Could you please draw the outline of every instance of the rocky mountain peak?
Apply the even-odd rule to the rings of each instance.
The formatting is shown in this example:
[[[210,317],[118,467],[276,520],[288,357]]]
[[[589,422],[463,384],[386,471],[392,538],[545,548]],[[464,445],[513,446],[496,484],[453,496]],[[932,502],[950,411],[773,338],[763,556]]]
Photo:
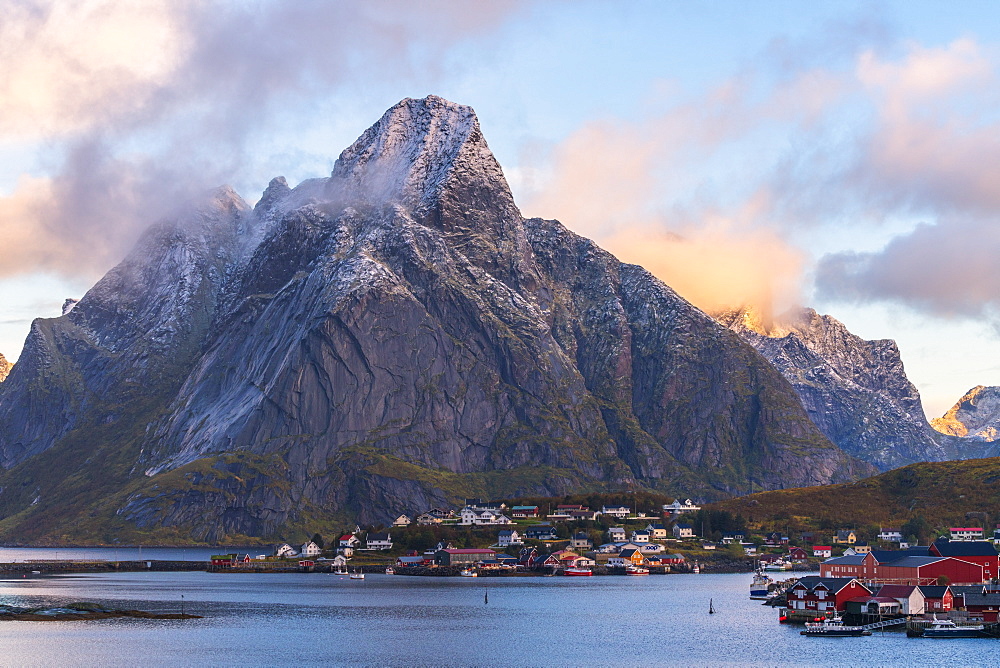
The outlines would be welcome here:
[[[3,382],[8,376],[13,366],[13,364],[6,359],[4,355],[0,354],[0,382]]]
[[[331,177],[333,183],[346,189],[349,198],[379,204],[399,202],[416,210],[432,206],[450,180],[477,178],[498,186],[509,196],[509,190],[499,165],[489,149],[481,132],[478,119],[472,108],[432,95],[422,99],[407,98],[392,107],[352,145],[343,151],[335,164]]]
[[[950,409],[942,417],[933,419],[930,423],[937,431],[954,436],[969,437],[982,441],[989,442],[1000,440],[1000,387],[978,385],[970,390]]]

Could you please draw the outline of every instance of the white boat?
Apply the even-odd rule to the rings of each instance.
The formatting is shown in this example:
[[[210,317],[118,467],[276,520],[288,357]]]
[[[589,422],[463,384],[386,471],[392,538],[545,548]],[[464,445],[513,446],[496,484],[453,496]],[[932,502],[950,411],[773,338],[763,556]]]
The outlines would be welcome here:
[[[564,570],[564,576],[591,576],[594,574],[590,568],[582,567],[569,567]]]
[[[806,623],[805,629],[799,633],[806,636],[849,637],[872,635],[871,631],[866,629],[862,626],[845,626],[842,619],[838,616],[832,618],[828,618],[818,623]]]
[[[758,571],[754,576],[753,580],[750,586],[750,598],[754,600],[766,600],[769,595],[769,586],[772,582],[771,578]]]
[[[649,575],[649,569],[641,566],[634,565],[630,565],[626,567],[626,575],[632,575],[636,576],[641,575]]]
[[[768,571],[780,571],[791,570],[792,564],[780,558],[768,563],[763,566],[763,570]]]
[[[393,567],[389,566],[385,568],[385,574],[390,575],[394,575],[395,571]]]
[[[349,579],[361,580],[365,579],[364,573],[359,570],[357,570],[349,575]]]
[[[699,574],[700,572],[700,567],[699,565],[696,561],[692,568],[691,572],[695,574]]]
[[[472,569],[463,569],[459,574],[460,576],[465,577],[478,577],[478,573]]]
[[[950,619],[943,619],[939,620],[935,616],[930,627],[923,630],[922,637],[935,638],[974,638],[983,637],[984,626],[981,624],[976,625],[960,626]]]

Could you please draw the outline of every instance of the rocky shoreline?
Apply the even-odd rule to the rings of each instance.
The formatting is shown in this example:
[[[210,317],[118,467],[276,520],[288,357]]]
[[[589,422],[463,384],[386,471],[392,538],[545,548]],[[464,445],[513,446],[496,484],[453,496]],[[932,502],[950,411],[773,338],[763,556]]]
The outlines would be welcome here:
[[[29,608],[7,605],[0,605],[0,621],[83,621],[119,618],[153,619],[160,620],[199,619],[203,616],[184,613],[158,613],[136,610],[127,610],[106,608],[98,604],[86,602],[79,602],[58,606]]]

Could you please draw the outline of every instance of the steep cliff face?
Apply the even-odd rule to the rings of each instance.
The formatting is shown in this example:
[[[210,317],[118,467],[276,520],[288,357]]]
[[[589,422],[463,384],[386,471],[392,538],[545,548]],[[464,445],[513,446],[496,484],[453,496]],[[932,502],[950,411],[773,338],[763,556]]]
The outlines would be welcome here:
[[[777,368],[796,390],[812,421],[835,443],[844,450],[885,470],[920,461],[937,461],[987,455],[982,448],[961,439],[943,438],[928,426],[917,389],[907,379],[897,345],[891,340],[864,340],[848,331],[844,325],[835,319],[806,308],[783,315],[774,322],[766,322],[757,311],[750,309],[733,310],[717,315],[719,321],[743,337]]]
[[[979,385],[971,389],[950,409],[942,417],[933,419],[930,424],[940,433],[958,437],[963,437],[986,443],[991,443],[1000,439],[1000,387]]]
[[[290,189],[282,178],[274,179],[252,212],[228,189],[217,191],[206,205],[148,233],[138,249],[61,318],[36,321],[22,359],[0,391],[0,419],[18,428],[0,435],[0,514],[20,516],[7,529],[24,531],[28,520],[63,500],[66,489],[79,490],[77,513],[113,517],[117,531],[176,531],[208,541],[237,536],[271,536],[295,526],[320,526],[340,516],[374,522],[469,495],[562,494],[575,489],[642,487],[715,498],[754,486],[779,487],[849,480],[873,470],[832,445],[807,418],[790,385],[756,352],[639,267],[627,265],[553,221],[523,220],[471,109],[433,97],[400,102],[340,156],[329,179],[313,179]],[[79,463],[70,485],[43,474],[46,465]],[[87,479],[103,467],[112,471],[98,499]]]

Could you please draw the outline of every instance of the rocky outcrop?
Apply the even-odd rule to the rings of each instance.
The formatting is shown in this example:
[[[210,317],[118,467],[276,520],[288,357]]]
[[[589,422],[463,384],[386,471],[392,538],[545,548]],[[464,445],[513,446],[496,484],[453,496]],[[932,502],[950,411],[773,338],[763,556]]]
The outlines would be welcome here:
[[[14,365],[10,362],[0,353],[0,382],[3,382],[8,376],[10,372]]]
[[[772,321],[753,309],[745,308],[717,314],[717,319],[749,342],[780,371],[796,390],[811,420],[835,443],[845,451],[885,470],[920,461],[939,461],[989,455],[982,448],[961,439],[943,438],[928,425],[917,389],[907,378],[897,346],[893,340],[865,340],[853,334],[838,320],[807,308],[791,311]]]
[[[1000,387],[979,385],[971,389],[950,409],[942,417],[933,419],[930,424],[940,433],[991,443],[1000,439]]]
[[[575,490],[638,487],[712,499],[745,490],[847,481],[874,470],[831,444],[808,419],[790,385],[753,349],[638,266],[627,265],[554,221],[523,220],[471,109],[433,97],[400,102],[340,156],[330,177],[290,187],[280,178],[273,180],[252,212],[231,189],[216,190],[206,203],[149,232],[135,251],[60,318],[35,321],[23,358],[0,391],[0,420],[15,427],[0,435],[0,514],[31,516],[63,501],[68,488],[80,490],[72,513],[108,513],[140,531],[179,527],[200,540],[274,535],[284,528],[348,517],[371,523],[471,495],[562,494]],[[99,501],[86,479],[101,470],[114,472]],[[78,462],[69,486],[41,471]]]

